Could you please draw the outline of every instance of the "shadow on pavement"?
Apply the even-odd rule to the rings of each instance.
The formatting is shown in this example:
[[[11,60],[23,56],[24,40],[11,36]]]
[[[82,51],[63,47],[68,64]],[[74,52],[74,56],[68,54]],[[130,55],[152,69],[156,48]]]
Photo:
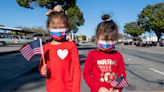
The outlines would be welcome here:
[[[90,47],[84,46],[86,47],[78,47],[78,50],[87,50],[96,49],[96,47]]]

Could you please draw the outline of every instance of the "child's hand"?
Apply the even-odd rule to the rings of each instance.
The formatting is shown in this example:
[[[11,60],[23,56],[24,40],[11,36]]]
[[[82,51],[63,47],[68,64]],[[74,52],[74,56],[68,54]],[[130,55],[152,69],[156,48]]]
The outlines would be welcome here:
[[[41,67],[41,72],[43,76],[47,77],[48,73],[48,70],[46,64]]]
[[[118,91],[120,90],[111,88],[110,87],[109,92],[120,92]]]
[[[104,87],[100,87],[98,91],[99,92],[112,92],[110,91]]]
[[[115,89],[111,88],[108,90],[107,88],[103,87],[99,88],[99,91],[97,92],[119,92],[118,89]]]

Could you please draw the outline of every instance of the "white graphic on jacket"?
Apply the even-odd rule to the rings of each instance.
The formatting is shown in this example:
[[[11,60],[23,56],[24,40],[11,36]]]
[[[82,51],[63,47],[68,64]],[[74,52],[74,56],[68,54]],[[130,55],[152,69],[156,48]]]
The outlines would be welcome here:
[[[67,49],[63,49],[62,51],[62,49],[58,49],[57,51],[57,55],[63,60],[67,57],[68,53],[68,50]]]
[[[105,82],[109,83],[110,82],[114,79],[116,78],[116,73],[112,71],[112,67],[113,65],[117,65],[115,60],[109,59],[103,59],[101,60],[97,60],[97,62],[98,68],[99,68],[101,72],[100,76],[100,80],[101,82]]]

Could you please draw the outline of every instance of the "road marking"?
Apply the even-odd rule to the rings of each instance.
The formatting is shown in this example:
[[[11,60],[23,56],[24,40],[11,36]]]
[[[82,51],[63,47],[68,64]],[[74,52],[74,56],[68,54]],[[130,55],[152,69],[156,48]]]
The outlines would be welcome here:
[[[132,59],[127,59],[130,61]]]
[[[164,72],[162,72],[153,68],[148,68],[151,70],[162,75],[164,75]]]
[[[140,51],[144,51],[146,50],[142,50]]]

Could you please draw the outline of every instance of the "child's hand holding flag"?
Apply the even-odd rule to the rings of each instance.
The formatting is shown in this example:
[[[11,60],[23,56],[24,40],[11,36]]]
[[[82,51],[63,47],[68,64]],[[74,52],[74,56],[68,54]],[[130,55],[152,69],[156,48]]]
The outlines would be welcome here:
[[[121,76],[117,78],[111,82],[111,86],[114,88],[123,88],[128,86],[129,85],[127,81],[126,80],[122,74]]]

